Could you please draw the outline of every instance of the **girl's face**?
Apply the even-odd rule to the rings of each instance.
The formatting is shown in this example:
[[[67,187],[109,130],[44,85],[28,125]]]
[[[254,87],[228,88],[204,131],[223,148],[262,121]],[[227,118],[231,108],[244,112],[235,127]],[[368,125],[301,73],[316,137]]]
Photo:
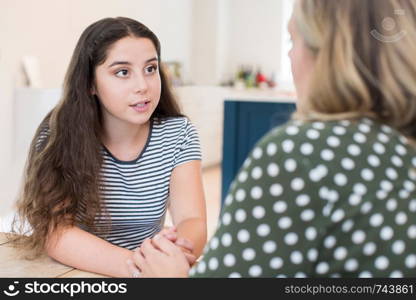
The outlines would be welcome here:
[[[150,117],[158,105],[161,93],[161,81],[159,71],[158,58],[156,48],[150,39],[133,37],[129,36],[121,39],[111,45],[107,52],[107,56],[105,62],[95,68],[95,86],[93,93],[97,95],[100,101],[102,108],[104,124],[109,124],[115,125],[115,122],[122,122],[137,125],[145,124],[149,121]]]
[[[298,32],[294,16],[292,15],[288,25],[288,30],[290,34],[292,42],[292,47],[289,52],[289,56],[291,61],[291,67],[298,100],[297,101],[297,110],[301,112],[307,112],[307,104],[306,99],[308,92],[310,80],[312,76],[315,59],[312,53],[306,46],[303,38]]]

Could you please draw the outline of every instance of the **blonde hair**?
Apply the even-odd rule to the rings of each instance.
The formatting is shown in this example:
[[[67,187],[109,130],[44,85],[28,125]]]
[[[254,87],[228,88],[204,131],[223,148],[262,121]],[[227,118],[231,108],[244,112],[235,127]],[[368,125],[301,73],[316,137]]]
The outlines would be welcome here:
[[[297,29],[315,58],[314,72],[311,79],[309,92],[306,99],[308,106],[307,113],[298,112],[294,117],[300,119],[351,119],[366,116],[392,126],[411,138],[416,138],[416,62],[415,58],[416,48],[416,6],[414,1],[408,0],[345,0],[341,1],[323,0],[299,0],[295,5],[294,16]]]

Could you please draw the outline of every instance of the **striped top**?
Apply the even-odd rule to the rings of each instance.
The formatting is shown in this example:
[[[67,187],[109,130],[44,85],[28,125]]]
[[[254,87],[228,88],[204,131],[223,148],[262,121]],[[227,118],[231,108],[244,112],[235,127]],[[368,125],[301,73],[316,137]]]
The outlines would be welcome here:
[[[100,174],[101,178],[100,190],[103,203],[103,210],[107,209],[107,214],[97,215],[95,221],[98,228],[105,226],[110,229],[106,235],[94,231],[80,224],[83,216],[81,212],[75,217],[79,227],[98,236],[115,245],[133,250],[140,245],[144,239],[151,237],[160,230],[163,225],[168,202],[170,180],[173,169],[177,166],[193,160],[202,160],[198,135],[193,125],[184,117],[171,118],[152,120],[148,139],[140,155],[134,161],[121,161],[116,158],[103,146],[101,152],[103,156],[103,163]]]

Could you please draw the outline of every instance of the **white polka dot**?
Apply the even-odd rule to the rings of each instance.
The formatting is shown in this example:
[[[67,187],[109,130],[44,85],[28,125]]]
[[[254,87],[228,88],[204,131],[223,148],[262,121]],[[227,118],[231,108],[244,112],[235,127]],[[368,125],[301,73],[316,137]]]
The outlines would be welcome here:
[[[196,268],[194,267],[190,269],[189,274],[190,276],[194,276],[196,273]]]
[[[296,233],[289,233],[285,235],[284,240],[286,244],[290,246],[295,245],[298,241],[298,237]]]
[[[405,244],[402,240],[399,240],[395,241],[392,245],[392,249],[393,253],[396,253],[394,254],[399,255],[403,253],[405,249]]]
[[[314,248],[312,248],[308,250],[307,255],[309,261],[312,262],[316,262],[316,261],[318,257],[318,251]]]
[[[402,167],[403,165],[403,161],[397,156],[392,156],[391,158],[391,162],[397,167]]]
[[[341,160],[341,164],[343,168],[347,170],[351,170],[354,169],[355,165],[354,161],[352,159],[348,158],[344,158]]]
[[[353,156],[357,156],[360,155],[361,151],[361,150],[357,145],[353,144],[351,145],[349,145],[347,149],[348,153]]]
[[[197,266],[197,272],[200,273],[204,273],[206,269],[206,263],[204,261],[200,261]]]
[[[384,190],[380,190],[376,192],[376,197],[381,200],[384,200],[388,195],[388,193]]]
[[[227,206],[231,205],[233,201],[233,197],[232,194],[228,194],[224,202],[226,206]]]
[[[303,211],[300,216],[302,220],[302,221],[307,222],[311,221],[315,216],[315,214],[313,210],[311,209],[307,209]]]
[[[287,208],[287,204],[283,201],[280,201],[276,202],[273,206],[273,208],[274,212],[279,213],[279,214],[285,212]]]
[[[397,270],[395,271],[394,271],[388,276],[391,278],[402,278],[404,277],[402,272]]]
[[[404,186],[407,191],[412,192],[415,190],[415,184],[412,182],[408,180],[407,180],[404,182]]]
[[[221,242],[224,247],[229,247],[232,243],[232,237],[229,233],[225,233],[225,235],[224,233],[221,239]]]
[[[378,227],[382,224],[384,220],[383,216],[379,213],[375,213],[377,214],[372,215],[370,219],[370,225],[374,227]]]
[[[367,160],[369,164],[373,167],[377,167],[380,166],[380,159],[375,155],[369,155]]]
[[[308,155],[312,154],[314,149],[312,145],[309,143],[305,143],[301,145],[300,150],[303,155]]]
[[[209,260],[208,266],[210,270],[216,270],[218,267],[219,263],[217,258],[213,257]]]
[[[275,257],[271,259],[270,263],[270,267],[273,269],[280,269],[283,265],[283,260],[279,257]]]
[[[361,133],[358,132],[353,135],[353,139],[358,143],[362,144],[366,142],[366,140],[367,140],[365,135]]]
[[[250,165],[252,161],[250,157],[246,159],[243,165],[244,168],[248,168]]]
[[[367,192],[367,188],[364,184],[360,183],[356,183],[353,187],[353,191],[357,194],[362,196],[366,194]]]
[[[372,181],[374,179],[374,175],[373,171],[372,171],[369,169],[366,168],[361,171],[361,176],[364,180],[368,181]]]
[[[324,246],[329,249],[334,247],[336,243],[336,240],[334,236],[329,236],[325,238],[324,242]]]
[[[330,161],[334,159],[334,153],[333,151],[328,149],[324,149],[321,153],[321,158],[326,161]]]
[[[407,268],[411,269],[415,269],[416,267],[416,256],[415,254],[411,254],[407,256],[405,260],[405,264]]]
[[[325,127],[324,123],[320,122],[313,122],[312,127],[319,130],[323,130]]]
[[[382,125],[381,128],[384,132],[389,134],[390,132],[391,134],[392,130],[389,126],[385,125]]]
[[[228,225],[232,222],[231,221],[232,217],[231,217],[230,213],[227,212],[226,214],[225,212],[222,218],[222,224],[227,226]]]
[[[251,277],[259,277],[262,273],[262,269],[259,265],[255,265],[250,267],[248,272]]]
[[[314,140],[318,139],[320,135],[318,131],[314,129],[310,129],[306,132],[306,136],[310,139]]]
[[[280,196],[283,192],[283,187],[279,184],[276,183],[276,184],[271,185],[270,190],[270,194],[275,197],[276,197]]]
[[[274,143],[269,143],[266,150],[268,155],[271,156],[275,155],[277,151],[277,145]]]
[[[234,255],[230,253],[224,256],[223,262],[225,266],[230,267],[234,266],[236,262],[236,259]]]
[[[386,226],[382,228],[380,232],[380,237],[384,240],[389,240],[393,237],[394,233],[392,228],[388,226]]]
[[[273,241],[266,241],[263,245],[263,251],[268,254],[273,253],[277,248],[277,246],[275,242]]]
[[[415,181],[416,179],[416,170],[412,169],[411,168],[408,172],[408,175],[411,180]]]
[[[325,274],[329,271],[329,267],[328,263],[324,262],[320,262],[316,267],[316,272],[319,274]]]
[[[387,257],[383,256],[380,256],[376,258],[375,263],[375,267],[380,270],[385,270],[389,265],[389,261]]]
[[[250,248],[246,248],[248,249],[243,250],[242,255],[243,259],[247,261],[251,261],[256,257],[256,253],[254,249]]]
[[[380,185],[382,189],[388,192],[392,191],[393,189],[393,185],[390,181],[384,180],[382,181],[381,181]]]
[[[270,163],[267,168],[267,172],[270,177],[274,177],[278,176],[279,172],[279,167],[274,163]]]
[[[317,236],[317,230],[313,227],[308,227],[305,231],[305,235],[308,240],[315,240]]]
[[[391,168],[387,168],[386,170],[386,174],[388,178],[392,180],[396,180],[398,177],[398,175],[395,169]]]
[[[259,180],[257,179],[261,178],[262,174],[263,173],[261,168],[260,167],[257,167],[253,168],[253,169],[251,173],[251,177],[255,180]]]
[[[381,144],[379,143],[375,143],[373,146],[373,150],[378,154],[384,154],[385,151],[385,147]]]
[[[365,133],[369,133],[371,130],[370,126],[366,124],[362,123],[358,126],[358,128],[359,130]]]
[[[361,203],[362,197],[363,196],[358,195],[354,193],[355,194],[351,194],[348,199],[350,205],[355,206]]]
[[[307,275],[305,273],[301,272],[297,272],[294,277],[297,278],[307,278]]]
[[[293,159],[289,159],[285,161],[284,165],[285,169],[289,172],[292,172],[296,170],[297,166],[297,164],[295,160]]]
[[[303,189],[304,187],[304,182],[302,178],[296,178],[291,181],[291,188],[295,191],[299,191]]]
[[[257,219],[260,219],[264,217],[266,211],[265,210],[263,206],[257,206],[253,208],[252,213],[253,217]]]
[[[268,236],[267,235],[270,233],[271,229],[270,231],[270,226],[266,224],[262,224],[257,227],[257,234],[262,237]]]
[[[366,214],[370,212],[373,206],[371,202],[367,202],[363,204],[360,211],[361,211],[362,214]]]
[[[246,229],[242,229],[238,231],[237,238],[239,242],[244,243],[248,242],[250,238],[250,234]]]
[[[286,128],[286,133],[289,135],[297,135],[299,132],[299,128],[295,126],[290,126]]]
[[[352,258],[348,259],[345,263],[345,266],[344,266],[347,271],[352,272],[356,271],[357,270],[359,265],[358,266],[358,261],[356,259]]]
[[[243,183],[244,182],[246,181],[248,177],[248,173],[246,171],[242,171],[242,173],[241,171],[238,177],[238,180]]]
[[[234,272],[232,273],[227,277],[230,278],[242,278],[241,274],[237,273],[238,272]]]
[[[236,199],[236,201],[240,202],[244,200],[246,196],[246,194],[245,190],[241,189],[237,190],[237,191],[235,195]]]
[[[410,201],[409,204],[409,210],[412,212],[416,212],[416,199],[414,199]]]
[[[407,199],[409,197],[410,193],[406,190],[400,190],[399,193],[399,197],[403,199]]]
[[[301,207],[303,207],[309,204],[310,202],[310,196],[306,194],[302,194],[298,196],[297,195],[296,201],[295,199],[297,205]]]
[[[263,193],[261,188],[257,186],[256,186],[252,188],[250,193],[252,198],[256,200],[257,200],[261,198]]]
[[[340,139],[334,136],[330,136],[329,138],[328,136],[327,143],[329,146],[334,148],[339,146],[340,144]]]
[[[334,133],[337,135],[344,135],[346,133],[346,129],[344,127],[336,126],[333,129]]]
[[[338,122],[340,123],[338,124],[340,124],[345,127],[347,127],[351,125],[351,122],[347,120],[342,120]]]
[[[349,232],[352,228],[354,226],[354,222],[351,220],[347,220],[343,223],[342,228],[342,230],[345,232]]]
[[[253,158],[256,159],[260,159],[262,157],[263,153],[262,149],[258,147],[254,149],[253,152]]]
[[[368,256],[370,256],[374,254],[376,250],[376,244],[373,242],[368,242],[370,243],[366,243],[363,248],[363,253]]]
[[[409,226],[408,231],[407,229],[407,234],[410,239],[416,239],[416,225],[413,225]]]
[[[348,181],[346,176],[344,174],[340,173],[339,173],[335,175],[334,180],[335,183],[340,186],[344,186],[346,185]]]
[[[377,137],[378,137],[379,140],[383,143],[388,143],[389,141],[389,137],[383,133],[379,133]]]
[[[364,242],[366,238],[366,236],[365,232],[361,230],[356,230],[352,235],[352,239],[353,243],[358,244],[360,244]]]
[[[389,211],[394,211],[397,207],[397,201],[395,199],[391,199],[387,201],[386,206]]]
[[[361,278],[371,278],[373,277],[371,273],[368,271],[362,271],[359,275],[358,277]]]
[[[219,239],[217,237],[213,237],[211,240],[210,244],[210,248],[213,250],[217,249],[219,244]]]
[[[287,217],[284,217],[280,218],[278,222],[278,226],[282,229],[285,229],[283,230],[290,228],[292,224],[292,222],[291,218]]]
[[[337,260],[344,260],[347,256],[348,253],[345,247],[338,247],[334,252],[334,258]]]
[[[294,147],[294,142],[291,140],[286,140],[282,142],[282,148],[284,152],[288,153],[292,152],[292,151]]]
[[[235,220],[239,223],[243,223],[245,221],[247,216],[245,210],[243,209],[238,209],[235,213]]]
[[[407,151],[405,147],[404,146],[399,144],[400,145],[396,145],[395,148],[395,150],[398,154],[402,156],[406,155]]]
[[[400,212],[396,215],[395,220],[395,222],[399,225],[404,225],[407,221],[407,217],[406,213],[402,212]]]
[[[290,258],[291,262],[294,264],[299,264],[303,262],[303,256],[300,251],[295,251],[291,253]]]
[[[331,220],[336,223],[342,220],[345,216],[345,212],[341,209],[337,209],[333,214],[332,213]]]

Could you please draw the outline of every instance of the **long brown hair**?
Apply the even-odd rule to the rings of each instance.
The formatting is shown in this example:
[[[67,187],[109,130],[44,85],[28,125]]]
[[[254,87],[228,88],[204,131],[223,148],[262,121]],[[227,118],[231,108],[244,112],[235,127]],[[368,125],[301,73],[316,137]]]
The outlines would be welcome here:
[[[105,61],[109,47],[122,38],[129,36],[151,39],[156,49],[160,65],[161,89],[160,101],[151,118],[157,120],[167,117],[182,116],[162,68],[160,42],[154,33],[144,25],[132,19],[122,17],[101,19],[88,27],[82,34],[73,53],[65,78],[62,98],[55,108],[44,118],[33,139],[27,161],[23,186],[17,205],[18,212],[13,223],[14,232],[20,234],[21,238],[15,239],[14,244],[29,251],[29,256],[35,257],[41,253],[46,245],[48,233],[57,229],[75,225],[75,215],[82,209],[85,217],[82,221],[84,225],[95,228],[94,223],[95,216],[102,209],[99,191],[100,173],[102,159],[100,150],[102,146],[100,138],[102,129],[100,105],[98,99],[91,93],[94,84],[95,68]],[[47,139],[40,139],[47,128]]]
[[[416,1],[406,0],[348,0],[342,1],[320,0],[299,0],[296,4],[294,12],[295,23],[308,48],[314,54],[315,63],[309,91],[305,102],[308,107],[308,113],[295,117],[305,119],[334,119],[368,117],[392,126],[411,138],[416,139],[416,61],[414,57],[416,50]]]

